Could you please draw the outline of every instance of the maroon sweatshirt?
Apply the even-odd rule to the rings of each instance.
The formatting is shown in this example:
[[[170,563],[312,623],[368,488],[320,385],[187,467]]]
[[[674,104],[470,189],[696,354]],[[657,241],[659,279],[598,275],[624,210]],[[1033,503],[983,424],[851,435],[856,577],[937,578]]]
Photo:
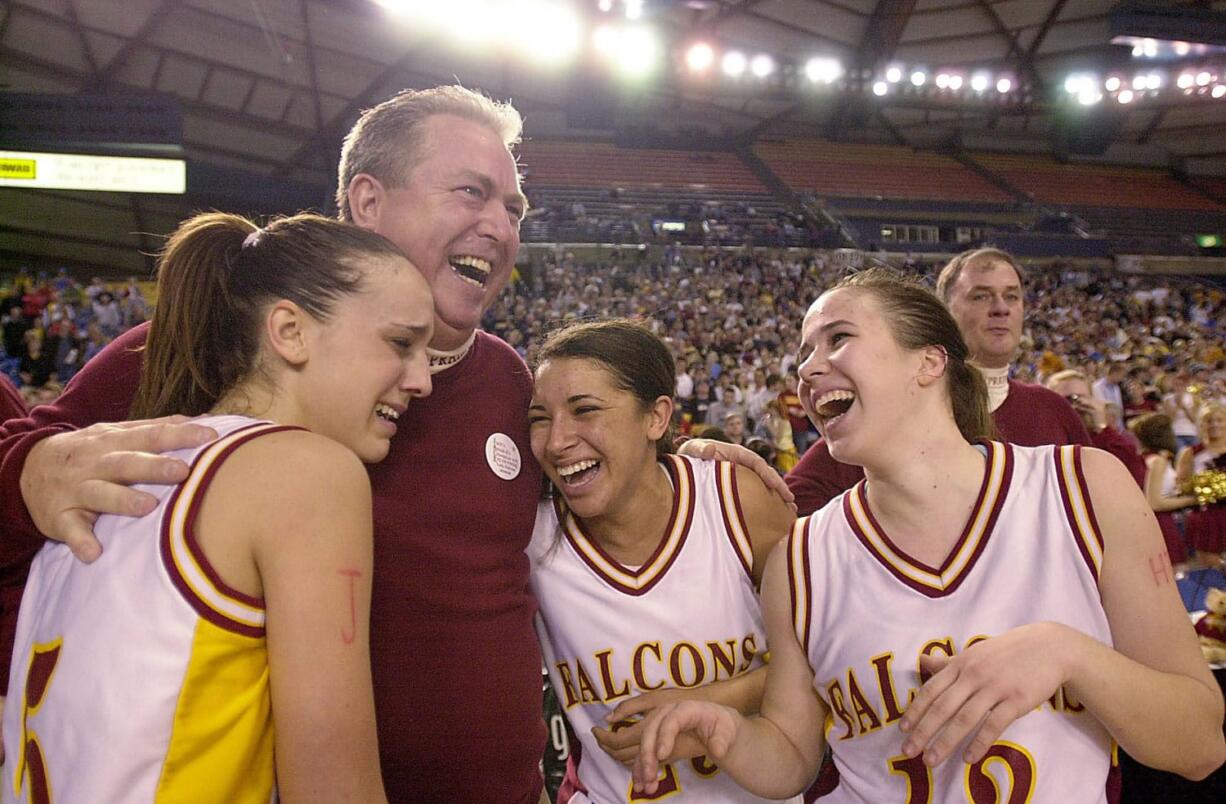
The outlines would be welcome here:
[[[539,765],[546,739],[541,713],[541,657],[532,624],[535,607],[524,550],[531,536],[542,475],[530,452],[526,423],[532,378],[520,357],[499,339],[479,332],[469,355],[435,377],[432,396],[412,402],[401,420],[387,460],[371,469],[374,510],[374,568],[371,622],[372,668],[383,776],[391,802],[496,802],[536,804],[542,784]],[[0,427],[0,560],[5,570],[26,564],[42,543],[21,501],[19,479],[24,456],[39,438],[67,427],[125,419],[138,380],[141,346],[149,328],[144,324],[117,339],[84,367],[54,405],[38,408],[27,418]]]

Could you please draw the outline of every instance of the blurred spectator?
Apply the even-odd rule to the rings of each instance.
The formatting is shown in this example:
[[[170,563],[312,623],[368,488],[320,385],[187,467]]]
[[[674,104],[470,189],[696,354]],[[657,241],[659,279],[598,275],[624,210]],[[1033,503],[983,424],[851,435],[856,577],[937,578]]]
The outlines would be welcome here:
[[[92,306],[94,317],[98,323],[104,335],[112,339],[120,333],[123,322],[123,316],[120,307],[113,294],[108,290],[102,290],[97,296]]]
[[[790,472],[800,460],[794,443],[792,426],[782,399],[778,396],[767,404],[761,420],[756,427],[754,435],[769,442],[774,452],[774,466],[783,474]]]
[[[723,430],[729,442],[742,445],[746,444],[747,436],[745,415],[734,411],[725,415],[723,426]]]
[[[1199,473],[1211,471],[1226,472],[1226,406],[1216,401],[1201,406],[1198,421],[1200,443],[1181,449],[1176,460],[1176,472],[1178,481],[1182,486]],[[1185,535],[1201,559],[1211,558],[1216,564],[1226,559],[1226,500],[1219,500],[1188,512]]]
[[[706,422],[721,427],[725,422],[727,415],[734,414],[744,417],[744,408],[736,402],[736,394],[733,387],[725,385],[721,391],[719,400],[711,404],[708,408]]]
[[[1093,393],[1100,399],[1115,405],[1122,411],[1124,406],[1123,392],[1120,384],[1124,379],[1126,370],[1124,365],[1119,363],[1111,363],[1105,375],[1093,383]],[[1121,345],[1117,343],[1117,347]]]
[[[1093,446],[1111,453],[1127,467],[1142,490],[1146,487],[1146,464],[1129,437],[1119,430],[1108,412],[1112,404],[1093,393],[1086,375],[1077,370],[1067,369],[1048,377],[1047,387],[1064,398],[1080,416],[1090,436]]]
[[[1188,553],[1181,530],[1175,519],[1175,512],[1194,506],[1196,502],[1193,496],[1180,494],[1174,466],[1176,442],[1169,415],[1161,413],[1148,413],[1134,419],[1129,426],[1140,442],[1146,465],[1146,475],[1143,487],[1148,501],[1155,514],[1161,528],[1169,557],[1173,565],[1179,566],[1187,561]]]

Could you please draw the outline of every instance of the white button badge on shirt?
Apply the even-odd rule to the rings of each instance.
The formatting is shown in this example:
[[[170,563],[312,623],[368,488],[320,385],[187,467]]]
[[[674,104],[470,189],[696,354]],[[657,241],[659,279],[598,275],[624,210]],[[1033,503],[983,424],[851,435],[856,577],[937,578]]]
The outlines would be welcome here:
[[[510,436],[503,433],[494,433],[487,439],[485,447],[485,454],[488,465],[495,475],[504,480],[513,480],[519,475],[522,464],[521,456],[518,448]]]

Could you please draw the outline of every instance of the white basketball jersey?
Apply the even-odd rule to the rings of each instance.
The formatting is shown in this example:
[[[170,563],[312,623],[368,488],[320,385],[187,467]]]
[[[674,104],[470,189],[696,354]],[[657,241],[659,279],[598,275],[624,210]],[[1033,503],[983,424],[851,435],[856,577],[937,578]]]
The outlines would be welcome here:
[[[6,763],[4,802],[267,802],[275,798],[273,752],[263,602],[226,587],[205,558],[193,532],[193,522],[211,478],[231,451],[252,438],[286,428],[236,415],[197,419],[218,431],[219,439],[204,447],[172,453],[192,466],[189,478],[179,486],[141,486],[161,500],[155,510],[142,518],[100,516],[94,528],[104,551],[94,564],[81,564],[63,544],[47,542],[34,561],[22,600],[3,727]]]
[[[673,455],[663,462],[675,489],[673,512],[659,548],[641,568],[624,567],[598,546],[560,503],[542,502],[529,550],[533,586],[540,606],[536,625],[552,684],[580,745],[575,752],[579,780],[585,789],[564,804],[646,801],[672,796],[700,802],[760,802],[704,758],[674,762],[661,769],[661,789],[651,797],[632,795],[630,770],[603,752],[590,732],[593,726],[608,728],[605,718],[620,702],[644,692],[669,687],[690,688],[743,674],[760,666],[767,647],[760,607],[750,574],[753,557],[738,499],[735,472],[731,464],[691,460]]]
[[[1112,640],[1097,584],[1104,549],[1081,469],[1080,446],[1026,448],[990,442],[981,492],[964,531],[941,568],[927,566],[907,556],[884,532],[868,506],[863,481],[796,526],[788,544],[794,625],[814,671],[815,688],[831,713],[826,732],[841,781],[822,802],[1070,802],[1104,802],[1114,743],[1100,722],[1063,691],[1009,726],[982,761],[968,766],[957,753],[939,767],[928,770],[920,758],[902,758],[903,735],[896,725],[919,686],[919,655],[927,653],[957,654],[976,642],[1031,622],[1060,621],[1110,646]]]

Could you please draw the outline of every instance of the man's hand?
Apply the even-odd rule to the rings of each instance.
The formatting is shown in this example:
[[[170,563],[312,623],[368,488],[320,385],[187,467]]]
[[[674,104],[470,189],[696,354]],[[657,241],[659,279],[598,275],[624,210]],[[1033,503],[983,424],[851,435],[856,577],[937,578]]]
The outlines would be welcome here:
[[[777,471],[759,455],[746,447],[725,442],[696,438],[687,441],[678,448],[678,453],[690,457],[703,459],[728,461],[745,467],[757,474],[766,486],[780,497],[795,512],[797,508],[794,501],[795,497]]]
[[[188,417],[176,416],[152,420],[96,425],[77,431],[49,436],[34,446],[27,456],[21,476],[21,494],[34,523],[46,537],[67,543],[76,558],[90,563],[101,554],[101,546],[91,530],[98,516],[105,513],[141,517],[156,507],[156,497],[127,487],[136,483],[173,484],[185,479],[189,470],[185,462],[156,453],[201,446],[218,436],[212,429],[191,423]]]

